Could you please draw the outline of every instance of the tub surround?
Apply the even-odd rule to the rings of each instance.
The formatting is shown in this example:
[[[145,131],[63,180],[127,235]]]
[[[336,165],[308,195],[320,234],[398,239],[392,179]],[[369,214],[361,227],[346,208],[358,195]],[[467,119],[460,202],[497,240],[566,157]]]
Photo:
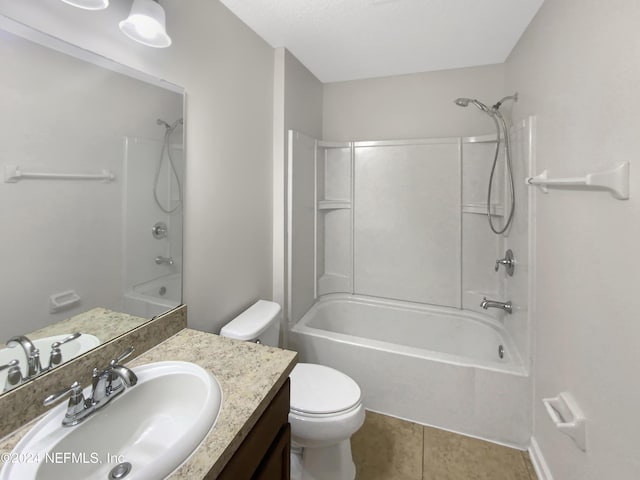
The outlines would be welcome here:
[[[30,332],[18,332],[21,334],[26,334],[31,340],[52,336],[77,332],[94,335],[103,343],[107,342],[136,328],[150,320],[148,319],[119,312],[100,307],[97,307],[69,318],[57,322],[29,333]]]
[[[1,416],[0,421],[0,437],[5,436],[48,410],[42,404],[43,399],[48,395],[69,386],[76,380],[85,386],[91,382],[91,372],[94,367],[106,366],[108,362],[130,346],[134,345],[136,349],[133,353],[131,359],[135,358],[178,332],[186,327],[187,308],[183,305],[139,326],[99,346],[87,353],[63,364],[55,369],[40,376],[0,396],[0,411],[11,413]]]
[[[412,303],[338,294],[321,298],[289,332],[290,346],[300,353],[301,361],[326,365],[341,371],[353,378],[362,390],[363,402],[368,410],[522,449],[528,447],[530,419],[526,410],[522,408],[530,397],[530,382],[525,368],[520,362],[508,333],[497,321],[474,319],[475,313],[459,311],[456,315],[451,309],[422,306]],[[503,346],[503,358],[499,359],[499,345]],[[389,392],[402,392],[401,396]]]
[[[210,371],[216,376],[222,388],[223,394],[222,408],[215,426],[188,460],[167,478],[171,480],[189,480],[199,478],[215,478],[233,455],[287,379],[296,362],[297,354],[293,352],[246,342],[241,342],[185,328],[167,340],[141,355],[126,365],[133,367],[157,361],[174,360],[193,362]],[[20,439],[33,425],[32,421],[4,439],[0,444],[0,452],[10,452]]]

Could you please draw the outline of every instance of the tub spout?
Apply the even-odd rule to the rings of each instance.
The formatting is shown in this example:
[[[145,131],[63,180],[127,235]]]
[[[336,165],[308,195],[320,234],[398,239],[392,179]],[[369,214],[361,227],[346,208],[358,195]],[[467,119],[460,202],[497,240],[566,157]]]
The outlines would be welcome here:
[[[155,263],[159,265],[164,264],[169,265],[173,265],[174,263],[174,261],[172,257],[157,256],[155,259]]]
[[[485,296],[480,305],[483,309],[494,308],[498,308],[503,310],[509,314],[512,314],[512,306],[511,301],[503,302],[496,301],[492,300],[488,300]]]

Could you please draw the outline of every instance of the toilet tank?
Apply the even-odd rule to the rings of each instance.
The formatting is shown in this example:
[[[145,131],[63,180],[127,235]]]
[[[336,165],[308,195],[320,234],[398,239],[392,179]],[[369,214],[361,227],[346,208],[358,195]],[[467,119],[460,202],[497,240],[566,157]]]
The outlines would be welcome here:
[[[258,301],[227,324],[220,330],[220,335],[226,337],[244,341],[250,341],[272,346],[277,347],[279,343],[279,338],[281,311],[280,305],[274,302],[263,300]]]

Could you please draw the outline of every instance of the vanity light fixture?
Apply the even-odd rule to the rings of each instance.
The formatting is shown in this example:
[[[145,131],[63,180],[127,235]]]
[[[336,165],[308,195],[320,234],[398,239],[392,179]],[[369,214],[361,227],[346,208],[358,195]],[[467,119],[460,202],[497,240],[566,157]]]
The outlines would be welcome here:
[[[62,0],[63,2],[76,7],[88,10],[99,10],[106,9],[109,5],[109,0]]]
[[[129,17],[119,23],[119,27],[122,32],[130,38],[145,45],[156,48],[165,48],[170,46],[172,42],[166,31],[165,24],[165,12],[162,6],[155,0],[134,0],[130,12]]]

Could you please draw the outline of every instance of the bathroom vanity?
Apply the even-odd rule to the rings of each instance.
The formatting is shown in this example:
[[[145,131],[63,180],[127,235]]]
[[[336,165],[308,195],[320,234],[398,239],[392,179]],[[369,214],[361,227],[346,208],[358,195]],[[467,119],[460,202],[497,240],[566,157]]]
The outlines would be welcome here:
[[[229,339],[185,328],[161,343],[142,354],[126,365],[132,367],[168,360],[192,362],[204,368],[215,376],[222,390],[222,404],[215,426],[182,465],[167,478],[171,480],[216,479],[288,479],[290,435],[288,423],[289,399],[289,384],[288,375],[295,365],[297,354],[293,352]],[[0,453],[11,452],[17,443],[36,423],[37,419],[18,429],[0,441]]]
[[[288,421],[290,390],[290,383],[288,379],[285,384],[278,392],[256,424],[219,476],[207,475],[206,479],[231,480],[243,479],[268,480],[289,480],[290,464],[291,430]]]

